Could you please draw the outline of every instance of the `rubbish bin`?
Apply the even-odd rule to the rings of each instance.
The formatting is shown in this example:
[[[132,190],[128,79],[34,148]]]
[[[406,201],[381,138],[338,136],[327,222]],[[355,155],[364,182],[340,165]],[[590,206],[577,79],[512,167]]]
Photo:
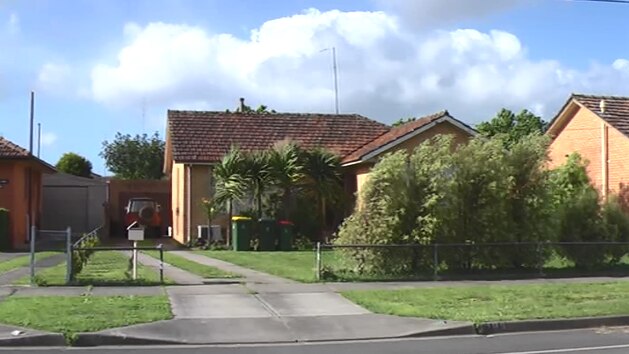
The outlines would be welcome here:
[[[284,220],[278,221],[279,235],[279,250],[284,251],[292,251],[293,249],[294,228],[294,224],[290,221]]]
[[[277,248],[277,227],[275,219],[260,219],[258,224],[259,232],[259,244],[258,251],[275,251]]]
[[[11,249],[11,240],[9,234],[9,210],[0,208],[0,251],[5,251]]]
[[[251,218],[242,216],[233,216],[232,219],[232,243],[234,251],[248,251],[251,249],[252,229],[252,222]]]

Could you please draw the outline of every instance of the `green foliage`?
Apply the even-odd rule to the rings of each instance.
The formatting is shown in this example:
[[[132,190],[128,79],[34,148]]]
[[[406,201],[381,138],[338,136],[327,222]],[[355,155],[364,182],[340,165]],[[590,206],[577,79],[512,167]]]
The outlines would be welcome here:
[[[90,249],[96,247],[100,244],[100,240],[96,234],[89,235],[85,235],[75,248],[82,248],[79,250],[73,250],[72,255],[72,273],[70,278],[74,280],[76,275],[80,273],[87,262],[94,252],[94,251]]]
[[[502,135],[504,136],[504,144],[508,147],[523,139],[533,134],[542,135],[548,127],[548,123],[542,120],[541,117],[535,115],[527,110],[523,110],[517,114],[509,110],[503,108],[494,118],[489,121],[478,124],[476,128],[479,133],[486,137],[492,137]]]
[[[396,121],[393,124],[392,122],[392,127],[395,127],[403,125],[411,122],[416,121],[417,118],[413,117],[409,117],[411,118],[401,118]]]
[[[126,134],[117,133],[113,142],[104,141],[100,156],[105,159],[107,168],[114,173],[116,177],[123,179],[147,179],[154,180],[163,178],[163,172],[165,143],[156,132],[151,138],[146,134],[133,136]]]
[[[72,152],[69,152],[62,155],[55,167],[61,172],[78,176],[82,177],[91,178],[92,168],[91,162],[84,157]]]
[[[607,200],[602,209],[602,220],[605,234],[607,235],[608,241],[615,242],[629,242],[629,217],[625,210],[623,210],[623,200],[617,196],[613,196]],[[629,251],[629,247],[625,245],[621,246],[616,245],[608,247],[607,252],[610,258],[609,261],[613,264],[619,263],[621,258]]]

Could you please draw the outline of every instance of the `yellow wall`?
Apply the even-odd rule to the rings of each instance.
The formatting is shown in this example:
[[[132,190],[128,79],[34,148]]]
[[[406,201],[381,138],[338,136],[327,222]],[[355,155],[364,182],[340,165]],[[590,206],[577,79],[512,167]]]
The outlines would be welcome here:
[[[191,210],[191,234],[194,240],[198,237],[198,225],[208,225],[208,220],[207,215],[202,203],[203,199],[210,199],[211,195],[211,182],[212,170],[211,166],[205,165],[191,165],[191,205],[190,203]]]

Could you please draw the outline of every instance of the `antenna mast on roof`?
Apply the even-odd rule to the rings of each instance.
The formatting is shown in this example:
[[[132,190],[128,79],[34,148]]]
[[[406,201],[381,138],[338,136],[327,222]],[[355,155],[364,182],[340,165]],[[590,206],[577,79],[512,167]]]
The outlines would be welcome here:
[[[327,51],[331,49],[332,51],[332,60],[333,68],[334,82],[335,104],[335,113],[339,115],[339,107],[338,86],[338,76],[337,69],[336,50],[334,46],[330,48],[325,48],[320,51],[321,52]]]

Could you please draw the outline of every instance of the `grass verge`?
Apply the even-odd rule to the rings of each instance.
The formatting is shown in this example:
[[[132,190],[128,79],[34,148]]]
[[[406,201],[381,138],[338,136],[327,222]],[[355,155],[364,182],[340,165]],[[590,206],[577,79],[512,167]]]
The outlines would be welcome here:
[[[169,319],[173,317],[167,296],[115,296],[111,297],[91,296],[68,297],[60,296],[42,296],[40,297],[11,297],[0,303],[0,318],[2,323],[12,325],[46,331],[64,333],[67,339],[73,338],[75,333],[100,331],[105,329]]]
[[[30,255],[23,255],[25,256],[20,256],[4,261],[0,261],[0,274],[22,267],[26,267],[30,265]],[[54,255],[58,254],[58,252],[38,252],[35,256],[37,261],[50,257]]]
[[[239,276],[216,268],[198,263],[164,250],[164,262],[181,269],[205,278],[235,278]],[[144,253],[154,258],[159,259],[159,251],[141,251]]]
[[[605,283],[575,283],[528,285],[455,287],[365,291],[353,291],[343,292],[344,296],[358,304],[376,313],[405,316],[450,320],[471,321],[477,323],[492,321],[502,321],[535,319],[572,318],[590,316],[621,315],[629,315],[629,282],[621,281]]]
[[[121,285],[160,285],[159,274],[152,269],[138,264],[138,279],[133,280],[129,265],[130,261],[130,256],[116,251],[96,251],[79,274],[77,274],[74,284],[79,285],[98,285],[102,286]],[[36,277],[36,284],[42,286],[60,286],[65,285],[66,266],[65,262],[59,265],[39,271]],[[18,280],[17,284],[28,284],[30,278],[26,277]],[[172,284],[172,281],[165,279],[165,284]]]
[[[223,251],[203,251],[199,250],[193,252],[206,256],[222,260],[242,266],[281,277],[307,283],[316,281],[314,271],[314,253],[310,251],[272,252],[245,252]]]

